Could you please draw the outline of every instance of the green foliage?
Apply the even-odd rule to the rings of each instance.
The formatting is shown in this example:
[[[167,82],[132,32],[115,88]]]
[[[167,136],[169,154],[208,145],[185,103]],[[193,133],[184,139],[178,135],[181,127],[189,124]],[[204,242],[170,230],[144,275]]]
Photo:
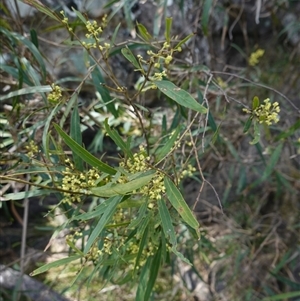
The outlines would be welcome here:
[[[47,84],[52,81],[39,46],[38,33],[32,29],[29,39],[3,26],[0,31],[5,40],[6,49],[11,52],[12,59],[0,68],[16,83],[11,92],[0,96],[0,102],[11,101],[10,113],[1,113],[1,148],[9,154],[10,167],[0,178],[6,184],[15,181],[27,186],[26,190],[12,193],[8,191],[1,196],[3,201],[14,201],[55,193],[58,203],[50,214],[60,207],[67,220],[59,226],[53,237],[63,230],[67,232],[65,243],[69,250],[66,257],[44,265],[34,270],[32,276],[47,272],[59,267],[76,266],[76,274],[70,284],[75,285],[87,274],[85,280],[89,283],[100,277],[104,282],[132,286],[136,292],[135,300],[155,300],[157,280],[164,268],[172,266],[179,261],[191,266],[195,266],[195,257],[199,256],[208,264],[215,260],[224,261],[234,257],[234,267],[228,283],[236,279],[246,257],[257,249],[258,239],[251,231],[251,214],[263,206],[249,193],[266,187],[280,197],[282,189],[294,192],[293,181],[300,178],[299,172],[288,177],[278,169],[285,149],[290,143],[299,148],[299,143],[295,134],[300,126],[298,120],[287,129],[277,129],[280,111],[278,102],[271,102],[267,97],[262,103],[256,95],[251,102],[249,97],[235,102],[238,107],[230,117],[229,104],[221,103],[221,98],[235,100],[236,87],[245,87],[244,74],[230,74],[227,82],[216,75],[227,76],[225,72],[211,71],[205,65],[182,63],[180,56],[195,35],[191,32],[179,38],[172,34],[173,18],[165,18],[164,40],[157,39],[160,29],[158,20],[162,15],[156,14],[152,33],[141,23],[137,24],[137,40],[119,42],[120,23],[115,27],[112,35],[103,34],[118,10],[123,9],[128,28],[134,29],[130,17],[130,1],[124,1],[98,23],[75,11],[77,18],[73,24],[63,13],[56,13],[34,1],[28,1],[42,13],[48,16],[70,35],[69,45],[81,48],[86,67],[85,76],[73,90],[61,87],[59,82]],[[242,206],[240,215],[233,218],[237,225],[243,224],[249,233],[249,242],[239,234],[245,230],[237,227],[237,233],[225,238],[220,245],[212,243],[193,211],[205,185],[212,188],[217,199],[229,212],[233,188],[240,203],[249,202],[249,207]],[[214,168],[202,171],[202,164],[211,156],[219,157],[218,165],[226,156],[238,163],[237,172],[232,165],[227,174],[227,184],[220,197],[205,176]],[[262,300],[279,300],[299,296],[299,287],[281,274],[281,265],[287,265],[285,256],[269,276],[297,291],[276,294],[267,286]],[[241,136],[255,153],[252,166],[248,166],[235,141],[231,140],[222,128],[232,122],[240,125]],[[137,79],[134,88],[117,76],[113,64],[119,55],[128,63]],[[195,180],[200,186],[196,204],[187,204],[183,188],[188,177]],[[99,140],[95,152],[91,152],[88,145],[84,145],[84,129],[97,126]],[[209,0],[203,2],[201,24],[204,35],[209,36],[209,23],[213,2]],[[92,86],[97,96],[95,101],[85,107],[79,100],[79,94],[85,84]],[[244,72],[255,78],[258,64],[263,53],[255,51]],[[33,97],[37,97],[37,106],[27,112],[24,103]],[[151,98],[159,104],[155,110],[140,100]],[[114,144],[112,154],[102,154],[106,143]],[[249,183],[247,178],[250,170],[257,178]],[[23,124],[17,132],[13,126],[18,120]],[[232,185],[236,171],[239,176],[236,187]],[[249,301],[255,293],[249,290]],[[259,86],[249,79],[249,85]],[[26,56],[19,48],[26,48]],[[161,8],[167,2],[161,1]]]

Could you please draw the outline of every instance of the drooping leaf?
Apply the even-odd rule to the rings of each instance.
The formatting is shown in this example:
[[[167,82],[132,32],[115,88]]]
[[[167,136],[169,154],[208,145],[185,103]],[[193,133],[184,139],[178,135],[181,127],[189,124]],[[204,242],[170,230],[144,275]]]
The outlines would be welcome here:
[[[35,276],[37,275],[45,272],[52,268],[60,266],[69,264],[69,263],[78,259],[82,258],[82,256],[80,255],[76,255],[72,256],[60,259],[56,261],[46,264],[35,270],[31,273],[30,272],[30,276]]]
[[[113,215],[117,207],[117,206],[122,199],[124,197],[120,196],[115,196],[105,201],[108,202],[108,205],[95,228],[93,230],[86,243],[84,250],[84,254],[87,254],[95,241],[103,230]]]
[[[53,189],[53,190],[49,188],[49,190],[43,189],[38,189],[26,191],[24,191],[13,193],[4,194],[2,197],[3,199],[3,201],[16,200],[22,200],[26,198],[28,198],[40,196],[50,194],[50,193],[55,191],[55,189]]]
[[[253,120],[254,130],[254,139],[248,143],[252,144],[251,145],[257,144],[259,142],[261,134],[260,135],[260,130],[259,123],[255,120]]]
[[[80,119],[77,102],[76,102],[72,112],[71,118],[71,122],[70,137],[77,143],[81,146],[82,144],[82,137],[80,123]],[[73,159],[75,167],[80,171],[83,171],[83,161],[81,157],[77,153],[73,153]]]
[[[243,131],[244,133],[248,132],[249,129],[252,123],[252,116],[249,116],[249,117],[245,124]]]
[[[180,41],[174,48],[174,49],[178,49],[180,47],[184,44],[196,34],[193,33],[191,34],[190,34]]]
[[[51,92],[52,90],[52,88],[48,85],[46,86],[42,86],[28,87],[20,89],[16,91],[14,91],[0,97],[0,101],[2,101],[13,97],[22,95],[38,93]]]
[[[80,156],[81,156],[82,160],[83,160],[91,166],[100,170],[101,171],[111,175],[114,175],[116,172],[116,170],[100,160],[94,156],[76,142],[69,136],[56,124],[54,124],[54,126],[56,130],[63,139],[66,144],[70,147],[73,152]]]
[[[202,15],[201,23],[203,32],[206,37],[208,34],[208,26],[210,13],[211,7],[212,9],[213,1],[211,0],[204,0]]]
[[[300,297],[300,290],[292,292],[290,292],[279,294],[276,295],[263,298],[261,301],[280,301],[287,300],[291,298],[293,298]]]
[[[156,159],[157,162],[160,162],[170,151],[174,145],[180,132],[181,126],[178,126],[175,131],[170,137],[163,145],[162,147],[158,147],[155,151]]]
[[[164,200],[160,199],[159,201],[158,199],[158,207],[159,213],[161,220],[163,230],[166,238],[169,239],[170,243],[174,246],[176,246],[177,243],[175,231],[172,222],[171,217],[169,213],[169,211],[166,205]]]
[[[199,112],[204,114],[207,113],[207,108],[206,108],[195,100],[188,92],[182,89],[175,85],[171,82],[166,80],[161,80],[163,81],[153,81],[153,82],[161,92],[176,102],[180,105]]]
[[[146,172],[145,175],[131,181],[127,183],[121,184],[110,183],[100,187],[95,187],[90,189],[91,193],[98,196],[105,197],[110,197],[120,195],[125,195],[138,189],[148,184],[153,177],[155,172],[151,171],[152,172]]]
[[[144,298],[143,300],[147,301],[150,297],[154,286],[156,281],[157,277],[161,264],[161,246],[159,246],[159,247],[155,254],[150,268],[150,272],[148,281],[145,293]]]
[[[141,37],[147,42],[151,41],[152,40],[152,36],[149,33],[145,26],[139,23],[137,23],[138,31]]]
[[[137,60],[134,55],[128,47],[124,48],[123,49],[122,47],[121,52],[126,59],[131,63],[132,63],[137,70],[140,70],[142,68]]]
[[[91,66],[96,65],[91,74],[94,86],[98,93],[101,95],[102,99],[110,113],[112,113],[115,118],[119,117],[118,116],[118,112],[115,107],[113,102],[112,101],[113,99],[110,94],[108,89],[104,86],[105,82],[105,81],[102,74],[100,69],[97,65],[93,58],[90,55],[90,62]]]
[[[169,178],[170,177],[165,177],[164,182],[166,190],[166,194],[170,202],[182,218],[184,221],[186,223],[197,232],[198,237],[200,237],[199,226],[199,224],[197,220],[191,211],[180,192],[176,186]]]
[[[116,130],[110,128],[108,124],[108,118],[106,118],[104,123],[106,131],[111,139],[116,143],[116,144],[128,157],[133,158],[133,155],[131,151],[128,147],[128,146],[123,140]]]

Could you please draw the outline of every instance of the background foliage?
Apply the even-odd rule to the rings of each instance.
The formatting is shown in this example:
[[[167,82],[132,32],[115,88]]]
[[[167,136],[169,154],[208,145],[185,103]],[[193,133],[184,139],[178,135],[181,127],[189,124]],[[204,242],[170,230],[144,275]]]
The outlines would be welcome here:
[[[15,268],[36,275],[47,272],[43,281],[75,300],[90,300],[104,294],[108,300],[193,300],[193,296],[205,300],[283,300],[299,297],[299,147],[299,75],[297,71],[299,50],[289,37],[298,31],[297,24],[292,22],[286,27],[277,26],[276,19],[294,5],[293,1],[284,3],[273,1],[254,14],[249,3],[240,4],[207,1],[198,3],[177,1],[169,9],[166,1],[157,1],[153,8],[154,20],[150,25],[144,10],[137,18],[131,14],[135,11],[132,1],[114,1],[106,4],[108,16],[101,15],[95,23],[79,11],[73,11],[72,16],[46,7],[35,1],[26,1],[37,8],[44,22],[23,24],[18,16],[13,17],[4,5],[1,23],[2,54],[1,73],[2,80],[1,93],[1,207],[10,225],[15,218],[22,224],[21,260],[14,261]],[[61,255],[28,266],[24,259],[31,256],[28,247],[31,228],[39,231],[33,236],[51,235],[41,248]],[[279,122],[269,125],[257,112],[266,98],[280,104]],[[28,214],[33,208],[32,201],[48,205],[45,218],[28,224]],[[258,26],[253,24],[264,11],[270,15],[271,25],[267,28],[263,18]],[[185,33],[176,18],[183,17],[190,26]],[[267,42],[263,42],[264,30],[276,32]],[[60,49],[58,57],[46,48],[52,44]],[[8,299],[10,293],[3,289],[1,297]],[[13,298],[19,299],[17,284]],[[6,265],[12,262],[7,256],[3,258]],[[56,240],[63,247],[58,251]],[[17,207],[21,204],[22,218]]]

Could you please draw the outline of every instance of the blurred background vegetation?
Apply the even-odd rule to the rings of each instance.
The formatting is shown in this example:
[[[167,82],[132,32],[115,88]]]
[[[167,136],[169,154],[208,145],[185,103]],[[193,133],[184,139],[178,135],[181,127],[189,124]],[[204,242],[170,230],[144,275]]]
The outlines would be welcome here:
[[[205,120],[199,120],[199,126],[194,124],[191,130],[197,142],[196,154],[187,147],[181,149],[190,164],[197,167],[197,172],[181,184],[182,193],[201,225],[201,241],[196,241],[188,235],[184,226],[178,230],[178,240],[182,242],[182,252],[194,265],[190,268],[177,259],[160,271],[150,300],[198,300],[202,301],[225,300],[239,301],[300,300],[300,130],[300,42],[300,1],[284,0],[258,1],[246,0],[219,0],[95,1],[96,7],[88,1],[64,1],[57,3],[49,0],[45,2],[58,17],[61,9],[66,12],[73,30],[79,38],[84,36],[84,26],[70,7],[75,6],[91,19],[102,20],[105,13],[109,16],[105,39],[116,39],[108,61],[115,77],[133,96],[140,83],[135,68],[121,55],[120,48],[127,44],[135,55],[145,53],[148,44],[139,40],[138,23],[143,24],[156,41],[164,39],[165,17],[173,17],[172,36],[179,40],[192,33],[193,37],[184,45],[181,53],[176,54],[169,70],[175,84],[188,91],[200,101],[209,103],[210,112],[207,131],[199,129]],[[128,105],[119,104],[119,116],[112,116],[99,101],[104,89],[97,84],[106,74],[94,74],[94,79],[88,76],[87,59],[79,42],[70,37],[64,26],[44,11],[26,11],[19,1],[4,1],[1,5],[0,141],[1,153],[1,222],[0,263],[28,274],[43,262],[55,259],[61,253],[67,253],[63,238],[68,233],[60,233],[47,253],[43,252],[53,232],[65,221],[62,212],[49,212],[58,202],[55,194],[30,197],[29,220],[24,222],[27,200],[21,199],[5,201],[4,195],[8,193],[16,194],[27,189],[22,180],[28,181],[27,168],[33,173],[35,167],[26,156],[31,139],[44,151],[51,120],[64,125],[64,130],[69,132],[71,121],[67,116],[75,102],[71,102],[61,110],[49,109],[46,93],[51,91],[50,84],[55,83],[63,87],[63,98],[68,99],[77,93],[83,144],[90,152],[112,164],[118,159],[118,150],[101,125],[108,116],[112,125],[125,136],[131,136],[136,148],[142,142],[141,130]],[[74,286],[69,287],[80,267],[75,264],[51,269],[37,279],[71,300],[135,300],[135,284],[106,283],[99,278],[86,284],[89,275],[81,274]],[[169,124],[190,121],[193,116],[186,110],[176,111],[171,103],[160,97],[156,91],[149,90],[139,96],[136,103],[148,111],[144,116],[154,137],[164,123]],[[262,129],[259,143],[252,145],[253,131],[243,132],[248,116],[242,112],[242,107],[251,107],[253,98],[256,94],[261,100],[268,98],[279,103],[281,108],[279,123]],[[0,300],[37,300],[18,293],[18,283],[12,286],[0,288]],[[20,265],[20,254],[25,229],[26,238],[26,262]],[[39,184],[49,179],[40,174],[30,180]],[[20,181],[12,182],[4,178],[13,171]],[[122,97],[111,91],[111,98]],[[45,150],[41,157],[47,159],[48,154]],[[250,60],[251,56],[257,57],[257,61]],[[118,25],[118,35],[114,37]],[[111,79],[105,78],[108,85]]]

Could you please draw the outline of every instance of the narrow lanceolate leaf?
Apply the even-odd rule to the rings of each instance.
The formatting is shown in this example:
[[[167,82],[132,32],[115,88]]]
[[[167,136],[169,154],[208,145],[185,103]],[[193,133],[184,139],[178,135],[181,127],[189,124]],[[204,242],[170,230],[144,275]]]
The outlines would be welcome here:
[[[152,36],[149,33],[145,26],[139,23],[137,23],[138,31],[141,37],[147,42],[150,42],[148,41],[152,40]]]
[[[165,177],[164,182],[166,190],[166,193],[169,200],[172,205],[177,211],[184,221],[187,224],[197,232],[198,237],[200,237],[199,226],[199,224],[197,220],[186,203],[183,197],[178,189],[174,183],[167,177]]]
[[[244,133],[248,132],[249,129],[252,123],[252,116],[250,116],[246,122],[243,130]]]
[[[186,91],[175,85],[171,82],[166,80],[161,80],[163,81],[153,81],[153,82],[161,92],[176,102],[180,105],[199,112],[203,114],[207,112],[207,108],[206,108],[199,103]]]
[[[54,124],[55,129],[64,140],[65,143],[70,147],[72,151],[78,155],[87,163],[93,167],[94,167],[105,173],[113,175],[116,173],[116,170],[95,157],[91,154],[85,149],[76,142],[68,135],[56,124]]]
[[[172,19],[173,18],[168,17],[170,18],[166,18],[166,22],[165,27],[166,25],[165,33],[165,37],[168,44],[170,44],[171,36]]]
[[[116,130],[110,128],[108,124],[108,118],[106,118],[104,123],[106,131],[110,137],[116,144],[128,157],[133,158],[133,154],[132,153],[125,142],[123,140]]]
[[[204,2],[202,14],[202,18],[201,23],[203,32],[206,37],[208,34],[208,27],[210,12],[212,5],[213,5],[212,0],[205,0]]]
[[[104,197],[110,197],[120,195],[125,195],[138,189],[148,184],[153,177],[155,172],[153,170],[153,172],[149,174],[148,171],[145,175],[124,184],[120,184],[110,183],[106,185],[99,187],[92,188],[90,189],[91,193],[97,196]]]
[[[150,273],[149,278],[146,289],[145,295],[143,300],[149,300],[150,297],[154,286],[156,281],[159,270],[161,266],[161,260],[162,248],[161,245],[154,256],[151,267],[150,268]]]
[[[259,123],[255,120],[253,120],[254,130],[254,139],[248,143],[252,144],[251,145],[257,144],[259,142],[260,138],[260,130]]]
[[[91,56],[90,57],[90,62],[91,66],[95,65],[95,67],[91,73],[94,86],[97,91],[101,95],[102,99],[110,113],[112,113],[116,119],[118,116],[118,112],[115,107],[114,103],[112,102],[113,98],[111,96],[109,91],[105,86],[105,81],[100,68]]]
[[[137,60],[136,59],[134,55],[128,47],[127,48],[123,48],[122,47],[121,52],[126,59],[134,65],[134,67],[138,69],[139,71],[141,68],[141,67]]]
[[[159,213],[161,220],[162,225],[165,236],[168,240],[168,237],[170,242],[174,247],[177,243],[176,236],[169,211],[166,205],[164,200],[160,199],[159,201],[158,199],[158,207]]]
[[[42,266],[39,268],[33,271],[30,275],[31,276],[35,276],[37,275],[45,272],[52,268],[57,267],[63,265],[65,265],[71,262],[81,258],[83,256],[79,255],[74,255],[76,256],[72,256],[64,258],[58,260],[47,264]]]
[[[261,178],[262,181],[267,179],[270,176],[274,169],[280,157],[282,151],[283,145],[283,143],[280,143],[272,153],[272,154],[265,170]]]
[[[95,241],[108,223],[115,211],[118,205],[122,198],[122,196],[117,196],[107,200],[105,201],[109,203],[107,208],[101,217],[98,223],[94,229],[89,237],[84,249],[84,254],[87,254]]]
[[[82,144],[82,137],[80,125],[80,119],[77,102],[76,101],[71,117],[71,124],[70,135],[73,140],[81,146]],[[81,157],[75,153],[74,152],[73,157],[74,163],[76,168],[81,171],[83,171],[83,161]]]
[[[0,97],[0,101],[1,101],[17,96],[29,94],[38,93],[51,92],[52,90],[51,86],[47,85],[45,86],[40,86],[28,87],[20,89],[19,90],[8,93]]]
[[[38,189],[26,191],[5,194],[3,195],[1,200],[3,201],[16,200],[22,200],[26,198],[37,197],[35,196],[47,195],[51,193],[49,192],[55,192],[55,188],[51,189],[51,187],[49,187],[49,190],[43,189]]]
[[[196,34],[193,33],[191,34],[190,34],[187,36],[176,45],[174,49],[178,49],[180,47],[184,44]]]
[[[254,110],[259,107],[260,103],[259,98],[256,96],[255,96],[252,101],[252,110]]]
[[[178,126],[174,133],[171,136],[162,147],[159,147],[155,152],[156,157],[156,161],[159,162],[163,159],[165,158],[165,157],[170,151],[173,148],[178,136],[180,132],[181,127],[179,126]]]

